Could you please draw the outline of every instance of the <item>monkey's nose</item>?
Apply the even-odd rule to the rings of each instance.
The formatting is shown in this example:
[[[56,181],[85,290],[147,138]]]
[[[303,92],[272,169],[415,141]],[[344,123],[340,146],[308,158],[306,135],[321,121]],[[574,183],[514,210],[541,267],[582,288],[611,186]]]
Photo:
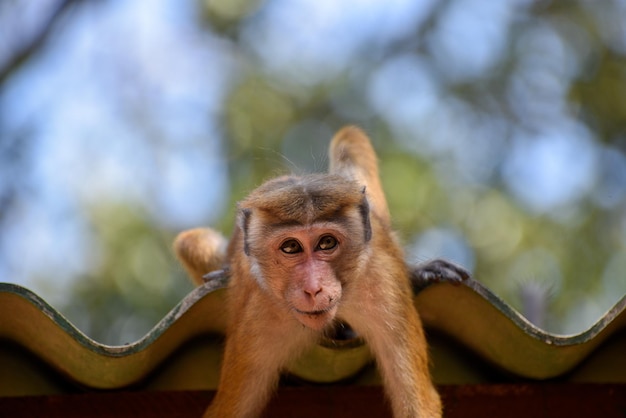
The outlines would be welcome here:
[[[315,300],[318,294],[319,295],[323,290],[323,288],[321,287],[313,287],[311,288],[307,288],[303,289],[305,294],[313,300]]]

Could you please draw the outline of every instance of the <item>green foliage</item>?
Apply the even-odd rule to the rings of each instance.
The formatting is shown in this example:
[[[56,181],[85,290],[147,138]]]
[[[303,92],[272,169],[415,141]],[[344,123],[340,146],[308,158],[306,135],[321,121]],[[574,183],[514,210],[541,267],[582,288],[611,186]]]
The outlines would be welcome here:
[[[177,304],[192,287],[174,258],[171,249],[174,234],[155,228],[149,216],[136,208],[120,205],[100,205],[92,209],[92,220],[94,239],[100,244],[99,258],[91,273],[77,279],[72,298],[63,311],[78,327],[98,342],[113,344],[133,342],[140,336],[145,334],[172,308]]]
[[[538,288],[546,311],[535,317],[546,316],[539,325],[553,331],[579,331],[590,323],[566,322],[581,301],[600,294],[604,285],[599,279],[616,248],[623,246],[602,209],[583,201],[577,207],[563,208],[564,216],[536,215],[519,204],[494,176],[482,184],[466,183],[456,172],[456,162],[444,153],[428,155],[408,149],[398,138],[398,131],[363,105],[364,96],[359,92],[377,71],[379,65],[364,60],[358,74],[350,69],[333,79],[302,85],[281,79],[279,75],[255,67],[258,58],[247,54],[246,44],[240,40],[235,42],[248,68],[234,85],[224,101],[223,124],[225,129],[231,187],[227,211],[217,227],[229,234],[234,222],[236,202],[265,179],[279,174],[325,169],[325,148],[334,130],[344,123],[360,123],[371,132],[380,156],[382,177],[396,228],[407,245],[427,229],[443,227],[459,232],[471,249],[475,264],[473,274],[522,312],[527,309],[523,290]],[[167,249],[164,234],[146,219],[125,214],[93,217],[105,254],[100,269],[78,286],[76,291],[84,301],[83,309],[100,313],[92,315],[101,324],[89,324],[88,329],[102,329],[121,316],[142,312],[145,321],[155,320],[163,311],[157,309],[165,303],[173,304],[184,287]],[[507,90],[524,56],[515,56],[528,48],[523,33],[533,31],[533,24],[543,24],[566,36],[575,27],[585,27],[592,35],[600,31],[589,11],[572,2],[535,10],[528,25],[515,25],[513,38],[495,70],[469,83],[441,82],[441,88],[447,99],[476,110],[476,114],[459,113],[458,123],[473,124],[476,117],[505,118],[512,124],[516,116],[507,113]],[[568,89],[569,105],[579,110],[598,132],[598,141],[618,142],[626,119],[626,81],[623,56],[609,50],[596,35],[585,37],[569,37],[574,47],[584,41],[590,55],[583,57],[580,72]],[[211,26],[235,39],[255,6],[250,2],[238,2],[236,11],[223,9],[217,2],[205,2]],[[470,142],[476,132],[464,132]],[[471,148],[468,141],[459,146]],[[353,107],[360,107],[360,113],[355,113]]]
[[[622,162],[626,121],[626,42],[623,38],[623,14],[617,2],[536,2],[504,13],[502,38],[492,63],[480,71],[463,73],[435,37],[455,2],[443,2],[416,28],[385,42],[374,39],[348,56],[330,56],[312,69],[306,58],[275,64],[268,57],[285,45],[265,45],[268,51],[255,49],[250,31],[277,4],[252,0],[205,0],[198,3],[205,33],[217,38],[237,64],[216,113],[221,139],[212,132],[195,133],[193,141],[168,142],[171,132],[160,129],[158,117],[150,113],[153,95],[128,95],[141,104],[126,116],[134,130],[151,132],[144,138],[157,150],[146,159],[158,167],[168,158],[169,147],[197,147],[196,141],[219,141],[226,159],[229,193],[222,197],[226,209],[213,226],[228,235],[233,229],[237,201],[268,177],[291,172],[299,173],[326,169],[325,150],[333,132],[343,124],[359,124],[370,133],[380,157],[381,173],[395,227],[409,248],[428,231],[447,231],[469,255],[464,261],[477,279],[550,332],[581,332],[626,292],[626,211],[626,179],[602,158],[609,153]],[[138,339],[191,289],[169,246],[182,225],[165,221],[148,210],[150,200],[121,202],[104,195],[96,204],[78,200],[91,231],[95,264],[75,281],[70,301],[61,310],[83,330],[100,342],[118,343]],[[535,209],[512,191],[507,179],[511,149],[529,147],[540,140],[532,135],[549,130],[565,120],[589,131],[590,149],[599,155],[591,183],[573,199],[544,211]],[[402,74],[400,88],[378,83],[389,63],[414,69]],[[0,161],[15,161],[16,150],[8,140],[0,144]],[[529,312],[528,293],[538,289],[542,312]],[[465,45],[454,30],[448,36],[453,45]],[[567,167],[575,174],[579,155],[572,155]],[[497,22],[483,20],[478,27],[495,30]],[[304,21],[285,26],[306,29],[309,22]],[[482,45],[466,45],[479,55]],[[13,194],[0,192],[0,204]],[[28,187],[11,193],[28,195]],[[280,40],[288,40],[294,33],[284,33]],[[373,98],[377,91],[384,97],[377,102]],[[449,256],[444,247],[437,256]],[[346,59],[347,65],[330,65]]]

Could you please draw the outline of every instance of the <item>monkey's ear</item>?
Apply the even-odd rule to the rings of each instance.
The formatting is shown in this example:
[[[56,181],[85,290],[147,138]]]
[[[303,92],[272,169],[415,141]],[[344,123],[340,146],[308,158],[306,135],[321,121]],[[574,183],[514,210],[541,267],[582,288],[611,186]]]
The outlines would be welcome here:
[[[241,230],[243,234],[243,240],[244,252],[246,256],[250,256],[250,249],[248,239],[248,230],[250,218],[252,210],[247,208],[240,208],[237,221],[238,225]]]
[[[370,207],[366,195],[365,191],[367,191],[365,185],[362,190],[363,197],[359,206],[359,211],[362,218],[363,225],[364,231],[364,236],[365,242],[369,242],[372,236],[372,232],[370,218]]]

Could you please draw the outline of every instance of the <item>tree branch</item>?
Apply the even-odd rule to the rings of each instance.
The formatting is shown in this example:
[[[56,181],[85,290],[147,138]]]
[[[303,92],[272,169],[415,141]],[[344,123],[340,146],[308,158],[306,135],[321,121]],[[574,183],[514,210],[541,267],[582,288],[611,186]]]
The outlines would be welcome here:
[[[37,33],[18,50],[13,56],[9,58],[7,62],[0,70],[0,86],[4,83],[12,73],[26,62],[44,46],[49,38],[49,36],[63,16],[78,0],[61,0],[53,11],[48,17],[46,21],[42,24]]]

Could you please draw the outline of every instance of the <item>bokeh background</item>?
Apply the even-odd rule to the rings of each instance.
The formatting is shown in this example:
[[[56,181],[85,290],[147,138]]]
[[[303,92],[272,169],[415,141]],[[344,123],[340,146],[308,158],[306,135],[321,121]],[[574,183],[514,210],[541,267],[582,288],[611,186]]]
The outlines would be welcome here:
[[[383,179],[394,220],[412,263],[443,256],[467,267],[476,278],[542,328],[557,333],[583,332],[626,293],[626,0],[585,1],[379,0],[7,0],[0,2],[0,281],[14,282],[36,291],[91,337],[103,343],[118,344],[137,340],[192,289],[169,249],[177,231],[207,224],[230,234],[236,201],[265,179],[286,172],[306,173],[327,168],[326,148],[334,131],[346,123],[357,124],[368,130],[380,155]]]

